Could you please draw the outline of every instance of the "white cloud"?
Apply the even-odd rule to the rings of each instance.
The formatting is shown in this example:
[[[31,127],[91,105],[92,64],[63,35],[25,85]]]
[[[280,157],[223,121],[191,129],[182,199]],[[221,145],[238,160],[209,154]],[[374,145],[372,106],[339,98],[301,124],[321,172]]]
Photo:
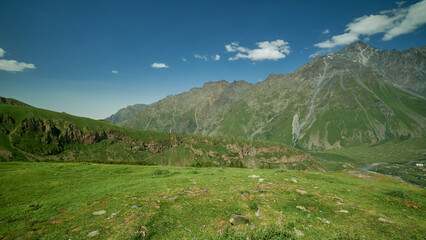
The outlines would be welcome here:
[[[255,44],[260,48],[255,49],[251,49],[239,46],[239,43],[235,42],[225,46],[226,50],[229,52],[238,52],[234,57],[231,57],[227,60],[248,59],[255,61],[272,60],[276,60],[284,58],[290,53],[290,46],[287,44],[289,43],[279,39],[274,41],[268,42],[270,41],[259,42]]]
[[[347,27],[346,31],[360,35],[371,35],[379,33],[384,32],[391,27],[396,19],[396,15],[395,17],[390,17],[386,15],[371,15],[369,16],[365,16],[355,19],[353,22],[348,24]]]
[[[185,62],[187,62],[187,59],[182,57],[182,61]]]
[[[406,3],[406,1],[400,1],[395,3],[398,5],[396,6],[400,7]]]
[[[2,70],[12,72],[20,72],[24,70],[25,69],[34,69],[36,68],[34,64],[21,62],[17,62],[16,60],[9,60],[1,59],[0,62],[0,70]],[[1,47],[0,50],[0,57],[4,57],[5,52]]]
[[[323,42],[314,45],[314,46],[322,48],[331,48],[336,46],[345,45],[356,41],[359,39],[357,34],[351,33],[350,32],[341,35],[333,36],[331,40],[327,40]]]
[[[110,71],[114,74],[118,74],[118,72],[119,71],[115,70]]]
[[[221,56],[217,54],[211,58],[215,61],[219,61],[221,57],[219,57]]]
[[[169,66],[168,66],[164,63],[158,63],[156,62],[152,64],[151,67],[154,68],[169,68]]]
[[[410,33],[414,31],[420,27],[422,25],[426,23],[426,0],[417,3],[413,5],[408,8],[408,12],[404,19],[398,24],[394,26],[384,35],[383,40],[390,40],[397,36],[404,34]]]
[[[208,61],[207,55],[204,55],[194,54],[194,57],[198,59],[201,59],[205,61]]]
[[[34,69],[36,68],[34,64],[30,64],[22,62],[18,62],[15,60],[2,60],[4,59],[0,60],[0,70],[8,71],[13,72],[19,72],[24,70],[25,69]]]
[[[390,40],[397,36],[413,32],[426,22],[426,0],[424,0],[406,8],[399,8],[380,12],[380,14],[376,15],[363,16],[355,19],[350,23],[346,25],[345,33],[333,36],[331,39],[315,44],[316,47],[323,48],[332,48],[338,46],[345,45],[359,40],[361,35],[368,36],[380,33],[384,33],[382,40]],[[397,5],[402,6],[402,3]]]
[[[322,34],[329,34],[330,33],[329,29],[327,29],[323,31]]]

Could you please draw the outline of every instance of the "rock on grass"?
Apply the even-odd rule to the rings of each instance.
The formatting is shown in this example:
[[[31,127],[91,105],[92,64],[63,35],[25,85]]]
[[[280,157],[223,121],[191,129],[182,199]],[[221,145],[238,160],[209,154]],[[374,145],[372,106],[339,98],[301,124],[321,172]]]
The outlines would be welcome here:
[[[387,219],[381,217],[377,219],[379,220],[379,221],[387,223],[392,223],[394,222]]]
[[[230,219],[230,223],[233,225],[248,224],[249,222],[249,218],[245,216],[239,215],[234,215],[236,214],[232,215]]]
[[[87,237],[93,237],[99,234],[99,231],[97,230],[90,232],[87,234]]]
[[[105,210],[101,210],[99,211],[93,212],[93,215],[103,215],[107,212]]]

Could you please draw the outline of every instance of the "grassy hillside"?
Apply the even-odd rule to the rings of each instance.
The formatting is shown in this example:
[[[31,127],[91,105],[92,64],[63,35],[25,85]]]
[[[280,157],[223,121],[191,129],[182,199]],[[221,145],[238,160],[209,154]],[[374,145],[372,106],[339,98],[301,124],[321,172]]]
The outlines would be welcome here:
[[[68,114],[49,111],[28,106],[21,106],[5,104],[0,104],[0,161],[22,160],[37,161],[48,161],[114,163],[153,165],[191,166],[225,166],[259,168],[276,168],[310,170],[318,170],[323,168],[305,152],[281,144],[258,141],[248,141],[230,137],[217,138],[193,136],[189,135],[186,136],[148,131],[139,131],[113,125],[107,122],[72,116]]]
[[[77,163],[45,163],[12,162],[0,164],[0,239],[247,239],[424,239],[426,214],[424,208],[426,198],[425,189],[410,186],[392,178],[355,171],[320,173],[261,169],[217,168],[188,168],[112,165]],[[232,226],[229,221],[233,213],[248,217],[249,223]]]

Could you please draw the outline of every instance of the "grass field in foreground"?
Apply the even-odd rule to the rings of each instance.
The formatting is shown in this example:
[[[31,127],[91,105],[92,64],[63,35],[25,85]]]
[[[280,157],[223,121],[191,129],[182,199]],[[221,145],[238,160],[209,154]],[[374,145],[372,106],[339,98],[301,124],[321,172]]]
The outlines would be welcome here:
[[[426,199],[425,189],[415,187],[381,175],[352,171],[325,173],[258,169],[218,168],[188,168],[90,164],[84,163],[37,163],[9,162],[0,164],[0,239],[247,239],[292,239],[424,239],[426,231],[424,203]],[[236,226],[230,225],[229,220],[232,214],[248,216],[250,223]],[[92,214],[103,210],[106,214],[96,215]],[[260,178],[249,178],[256,174]]]

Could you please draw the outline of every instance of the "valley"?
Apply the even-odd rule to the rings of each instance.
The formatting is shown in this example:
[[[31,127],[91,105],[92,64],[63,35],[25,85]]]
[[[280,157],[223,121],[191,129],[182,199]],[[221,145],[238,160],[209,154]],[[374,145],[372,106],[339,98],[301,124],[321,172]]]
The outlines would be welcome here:
[[[242,80],[230,83],[226,81],[210,82],[181,94],[173,95],[150,105],[138,104],[124,108],[104,120],[95,120],[37,108],[15,99],[0,97],[0,239],[302,239],[422,239],[424,235],[426,173],[424,168],[426,148],[426,103],[423,86],[424,72],[412,71],[403,84],[380,72],[377,66],[385,64],[384,56],[398,56],[402,59],[412,59],[421,54],[418,68],[424,68],[424,47],[403,52],[381,51],[357,41],[339,52],[317,57],[290,74],[272,74],[264,81],[254,84]]]

